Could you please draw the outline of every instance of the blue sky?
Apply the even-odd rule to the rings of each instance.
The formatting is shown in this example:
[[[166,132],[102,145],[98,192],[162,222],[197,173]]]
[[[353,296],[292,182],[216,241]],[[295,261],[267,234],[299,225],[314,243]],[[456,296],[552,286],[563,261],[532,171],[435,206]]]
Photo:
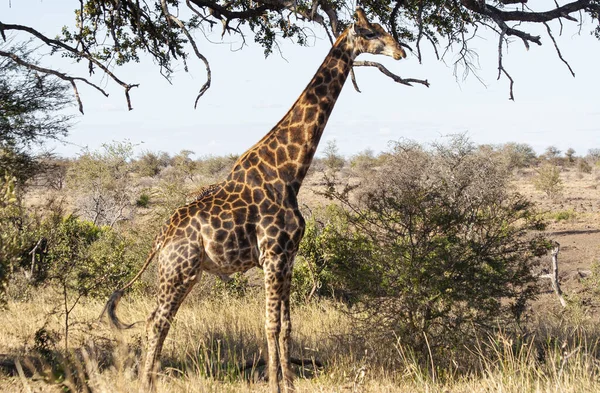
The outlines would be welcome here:
[[[485,81],[485,87],[473,76],[457,81],[453,74],[453,54],[447,55],[445,63],[436,60],[433,53],[424,44],[424,64],[419,64],[415,55],[397,62],[390,58],[363,55],[359,58],[378,60],[398,75],[430,80],[431,88],[416,85],[412,88],[396,84],[375,69],[359,68],[356,73],[362,93],[357,93],[349,83],[345,86],[327,126],[322,142],[335,139],[341,152],[347,156],[368,148],[378,152],[386,149],[390,140],[406,138],[425,143],[441,139],[444,135],[467,132],[475,143],[502,143],[511,141],[528,143],[540,152],[552,144],[563,150],[571,147],[581,154],[594,147],[600,147],[600,42],[588,33],[593,29],[590,24],[584,25],[580,36],[575,23],[565,21],[565,32],[557,40],[564,56],[570,63],[577,76],[573,78],[558,57],[544,27],[534,26],[528,31],[542,35],[543,46],[532,45],[528,52],[519,40],[513,42],[504,58],[505,66],[515,80],[515,102],[509,101],[508,81],[504,78],[497,80],[497,38],[484,31],[471,45],[479,52],[480,68],[478,75]],[[231,51],[237,47],[234,37],[225,37],[223,44],[210,44],[200,33],[196,34],[201,52],[210,60],[213,71],[212,86],[200,101],[196,111],[193,106],[197,91],[204,81],[204,66],[199,62],[190,58],[190,73],[185,73],[180,65],[171,85],[158,74],[158,69],[149,58],[115,70],[119,78],[142,85],[131,92],[134,111],[128,111],[121,88],[99,76],[94,80],[110,91],[109,99],[80,84],[86,115],[76,117],[67,144],[54,147],[59,154],[74,156],[85,146],[93,150],[112,140],[128,140],[137,145],[137,149],[175,153],[183,149],[195,151],[197,157],[241,153],[255,143],[285,114],[317,69],[329,49],[325,34],[315,27],[316,36],[309,47],[299,47],[282,41],[283,58],[276,53],[265,60],[261,47],[251,42],[242,51]],[[0,2],[0,14],[3,22],[30,25],[51,36],[56,36],[63,24],[72,24],[75,1],[12,0]],[[87,68],[55,57],[43,59],[43,64],[84,76]],[[218,41],[221,35],[215,32],[210,39]]]

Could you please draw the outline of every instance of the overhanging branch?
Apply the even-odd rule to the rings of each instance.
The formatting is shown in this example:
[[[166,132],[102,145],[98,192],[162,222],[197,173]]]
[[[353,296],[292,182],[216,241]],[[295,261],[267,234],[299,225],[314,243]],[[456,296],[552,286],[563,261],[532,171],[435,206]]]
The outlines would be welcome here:
[[[207,80],[201,87],[195,101],[194,108],[196,108],[198,101],[203,95],[210,87],[212,78],[211,75],[211,71],[209,63],[206,57],[202,54],[200,52],[194,39],[191,35],[188,30],[180,19],[173,15],[169,12],[168,7],[165,0],[162,0],[162,7],[166,18],[170,21],[174,22],[183,32],[192,46],[194,52],[199,59],[205,64],[207,76]]]
[[[430,87],[429,81],[425,80],[410,78],[403,78],[393,73],[380,63],[371,61],[355,61],[353,64],[354,67],[374,67],[384,74],[389,77],[396,82],[405,85],[413,87],[413,83],[421,84]]]
[[[49,38],[33,28],[27,26],[12,24],[5,24],[0,21],[0,32],[2,33],[2,37],[5,38],[5,31],[9,30],[22,31],[30,34],[44,42],[45,44],[54,49],[61,49],[77,56],[78,57],[87,59],[91,63],[95,65],[99,68],[114,81],[124,88],[128,109],[132,111],[132,107],[129,92],[132,88],[140,86],[137,84],[129,84],[124,82],[114,75],[104,64],[88,53],[77,49],[69,45],[57,40]],[[85,83],[89,83],[87,79]],[[67,75],[60,73],[64,76]]]
[[[108,95],[102,88],[82,77],[72,77],[64,73],[51,69],[39,66],[24,60],[13,53],[2,51],[0,49],[0,56],[10,58],[16,63],[29,69],[46,74],[53,75],[63,80],[67,81],[72,85],[77,103],[78,103],[79,111],[84,115],[83,104],[80,97],[76,83],[77,80],[87,84],[102,93],[106,98]]]

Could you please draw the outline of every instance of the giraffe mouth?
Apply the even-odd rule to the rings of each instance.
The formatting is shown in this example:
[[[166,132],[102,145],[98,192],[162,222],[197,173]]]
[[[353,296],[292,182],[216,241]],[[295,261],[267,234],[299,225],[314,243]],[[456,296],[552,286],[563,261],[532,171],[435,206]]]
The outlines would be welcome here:
[[[398,48],[391,49],[387,49],[381,53],[388,56],[389,56],[395,59],[395,60],[399,60],[403,58],[406,58],[406,52],[400,47],[396,47]]]
[[[406,58],[406,52],[400,47],[398,47],[397,51],[394,52],[393,57],[395,60],[399,60],[405,58]]]

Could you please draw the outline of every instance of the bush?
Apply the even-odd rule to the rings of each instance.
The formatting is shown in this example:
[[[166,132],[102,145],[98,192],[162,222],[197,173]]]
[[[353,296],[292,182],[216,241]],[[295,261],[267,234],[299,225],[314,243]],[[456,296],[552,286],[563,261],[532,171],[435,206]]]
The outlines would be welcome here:
[[[368,176],[371,171],[378,165],[378,160],[374,153],[371,149],[367,149],[351,157],[350,162],[350,166],[352,170],[356,175],[361,176]]]
[[[563,184],[560,178],[560,168],[557,166],[549,164],[546,164],[537,170],[537,175],[534,179],[534,185],[536,189],[543,192],[550,198],[554,199],[558,197],[562,194],[563,188]]]
[[[43,225],[48,240],[47,263],[48,275],[50,282],[55,282],[79,295],[105,298],[133,272],[137,261],[128,253],[129,243],[108,226],[101,227],[72,215],[62,217],[55,215],[47,219]]]
[[[577,162],[577,166],[578,172],[582,173],[591,174],[592,172],[592,167],[588,162],[586,159],[580,158]]]
[[[337,144],[335,140],[329,140],[326,145],[323,153],[323,157],[322,161],[330,175],[338,172],[344,167],[345,163],[344,157],[339,154],[339,150]]]
[[[338,244],[336,237],[338,232],[348,225],[347,221],[342,209],[335,205],[331,205],[324,209],[316,211],[307,217],[305,231],[297,256],[294,268],[292,281],[292,297],[297,302],[307,302],[318,296],[336,296],[337,285],[335,277],[331,270],[332,259],[344,252],[335,249]]]
[[[547,147],[542,157],[549,162],[554,165],[560,165],[562,162],[560,156],[562,152],[557,147],[553,146],[548,146],[550,147]]]
[[[36,224],[36,217],[32,214],[28,214],[21,204],[19,193],[17,191],[17,178],[6,174],[2,179],[0,176],[0,304],[6,300],[7,289],[7,285],[11,275],[23,265],[28,265],[27,273],[31,271],[30,265],[31,257],[29,254],[37,242]],[[32,277],[26,277],[27,281]]]
[[[227,295],[236,298],[240,298],[244,296],[247,292],[249,288],[249,281],[247,275],[240,273],[236,273],[225,279],[216,278],[212,290],[218,295]]]
[[[133,145],[128,142],[114,142],[110,144],[103,144],[101,150],[91,152],[85,151],[70,167],[67,177],[67,183],[70,189],[78,191],[78,196],[76,204],[83,218],[95,224],[112,226],[128,217],[132,210],[135,200],[135,187],[132,183],[132,175],[136,168],[132,161],[133,153]]]
[[[230,171],[237,160],[238,156],[234,155],[224,156],[212,156],[204,157],[199,163],[199,170],[202,175],[209,177],[212,179],[217,179],[222,180]]]
[[[0,184],[0,301],[3,302],[10,270],[16,259],[19,253],[18,240],[18,227],[14,217],[18,216],[17,197],[15,191],[16,178],[5,175]]]
[[[171,159],[167,153],[161,152],[157,153],[148,151],[145,151],[135,162],[136,171],[139,176],[146,176],[153,177],[159,174],[162,170],[168,166]]]
[[[570,148],[565,152],[565,156],[569,164],[573,164],[575,161],[575,155],[576,151],[572,148]]]
[[[503,157],[506,164],[510,169],[520,169],[530,167],[537,161],[537,157],[531,145],[511,142],[512,143],[507,143],[501,146],[500,152]]]
[[[150,201],[150,197],[148,194],[144,193],[142,193],[136,201],[136,205],[137,207],[146,208],[149,206]]]
[[[573,220],[577,217],[577,213],[572,209],[568,210],[562,211],[557,212],[553,215],[556,221],[564,221]]]
[[[63,322],[63,335],[65,352],[69,348],[69,330],[72,325],[71,316],[74,309],[85,297],[107,298],[115,288],[120,287],[125,279],[133,274],[136,266],[136,258],[129,252],[130,244],[108,226],[100,227],[89,221],[81,220],[73,215],[64,217],[54,214],[47,219],[43,224],[48,242],[48,248],[45,267],[47,271],[47,281],[57,293],[57,302]]]
[[[600,148],[591,148],[590,150],[589,148],[586,158],[590,160],[594,166],[596,164],[599,162],[600,162]]]
[[[324,246],[321,253],[337,279],[337,289],[346,292],[353,305],[351,310],[365,333],[376,334],[383,340],[397,340],[399,344],[413,347],[416,354],[427,354],[429,348],[437,359],[442,361],[446,349],[460,348],[474,336],[474,331],[488,330],[500,323],[504,326],[520,317],[526,305],[538,292],[537,279],[532,273],[535,257],[547,252],[547,241],[531,233],[544,227],[530,202],[519,195],[508,191],[509,174],[497,161],[476,153],[470,142],[456,136],[449,146],[437,146],[429,152],[414,144],[398,143],[383,166],[353,197],[346,192],[331,191],[328,195],[348,207],[345,220],[339,220],[329,227],[329,240]]]

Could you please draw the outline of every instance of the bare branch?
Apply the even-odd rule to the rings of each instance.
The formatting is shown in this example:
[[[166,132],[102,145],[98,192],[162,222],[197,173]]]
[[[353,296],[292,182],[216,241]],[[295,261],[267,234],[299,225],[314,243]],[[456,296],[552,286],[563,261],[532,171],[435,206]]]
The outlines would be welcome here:
[[[339,23],[337,14],[335,10],[328,1],[323,4],[322,2],[321,7],[329,19],[332,32],[335,37],[337,37],[340,33],[338,29],[338,23]]]
[[[514,96],[513,91],[514,81],[505,69],[502,62],[502,45],[506,31],[502,31],[499,38],[498,51],[498,75],[497,79],[500,79],[502,72],[508,78],[510,82],[509,89],[510,95],[508,99],[514,101]]]
[[[113,80],[125,89],[125,95],[129,110],[132,110],[129,92],[132,88],[140,86],[137,84],[127,84],[118,78],[102,63],[93,56],[86,52],[78,50],[73,47],[55,39],[51,39],[34,29],[27,26],[0,23],[0,30],[4,36],[4,30],[10,30],[23,31],[29,33],[42,41],[50,47],[56,49],[62,49],[78,56],[86,59],[98,67]],[[92,85],[97,88],[98,87],[85,80],[87,83]],[[60,73],[65,77],[67,75]]]
[[[438,61],[440,60],[440,56],[438,52],[437,44],[436,43],[430,35],[424,32],[423,34],[426,38],[431,44],[433,48],[435,54]]]
[[[209,63],[206,57],[201,54],[194,39],[191,35],[188,30],[180,19],[170,13],[167,6],[166,1],[163,0],[163,11],[167,19],[173,21],[181,29],[188,39],[197,57],[205,64],[207,76],[207,80],[201,87],[195,101],[194,108],[196,108],[199,100],[208,89],[210,87],[212,78],[211,75],[211,71]]]
[[[560,29],[559,36],[562,36],[563,28],[563,24],[561,18],[558,18],[559,23],[560,25]],[[559,7],[559,5],[557,1],[558,0],[554,0],[554,2],[557,8]]]
[[[381,64],[377,62],[369,61],[355,61],[353,64],[354,67],[374,67],[384,74],[392,79],[396,82],[402,84],[412,87],[412,83],[416,83],[424,85],[427,87],[431,86],[427,80],[423,80],[411,78],[403,78],[389,71],[386,67]]]
[[[16,63],[29,69],[47,74],[53,75],[61,79],[69,82],[73,88],[76,100],[78,103],[79,110],[83,115],[83,105],[75,82],[80,81],[85,83],[99,91],[105,96],[108,97],[108,93],[98,86],[84,78],[80,77],[72,77],[58,71],[33,64],[22,59],[13,53],[2,51],[0,49],[0,56],[10,58]]]
[[[570,13],[578,11],[585,8],[590,5],[591,1],[589,0],[579,0],[574,2],[566,4],[549,11],[541,12],[510,11],[501,11],[498,9],[487,4],[485,8],[492,9],[499,14],[502,20],[507,21],[536,22],[545,22],[562,17],[572,21],[578,21],[569,15]]]
[[[399,42],[399,38],[397,32],[397,20],[396,22],[397,17],[400,7],[404,5],[406,0],[396,0],[396,3],[390,15],[390,19],[389,22],[391,29],[391,33],[394,39],[398,42]]]
[[[423,8],[423,0],[420,0],[418,6],[417,16],[418,34],[416,44],[417,51],[417,55],[420,65],[422,62],[422,58],[420,44],[423,34],[423,22],[422,18]]]
[[[551,39],[553,43],[557,53],[560,59],[568,68],[573,77],[575,77],[575,74],[570,65],[563,57],[561,52],[553,35],[550,26],[545,21],[544,24],[546,27],[548,34]]]
[[[353,67],[350,71],[351,80],[356,91],[360,93],[361,93],[361,91],[358,85],[356,80],[356,76]]]

